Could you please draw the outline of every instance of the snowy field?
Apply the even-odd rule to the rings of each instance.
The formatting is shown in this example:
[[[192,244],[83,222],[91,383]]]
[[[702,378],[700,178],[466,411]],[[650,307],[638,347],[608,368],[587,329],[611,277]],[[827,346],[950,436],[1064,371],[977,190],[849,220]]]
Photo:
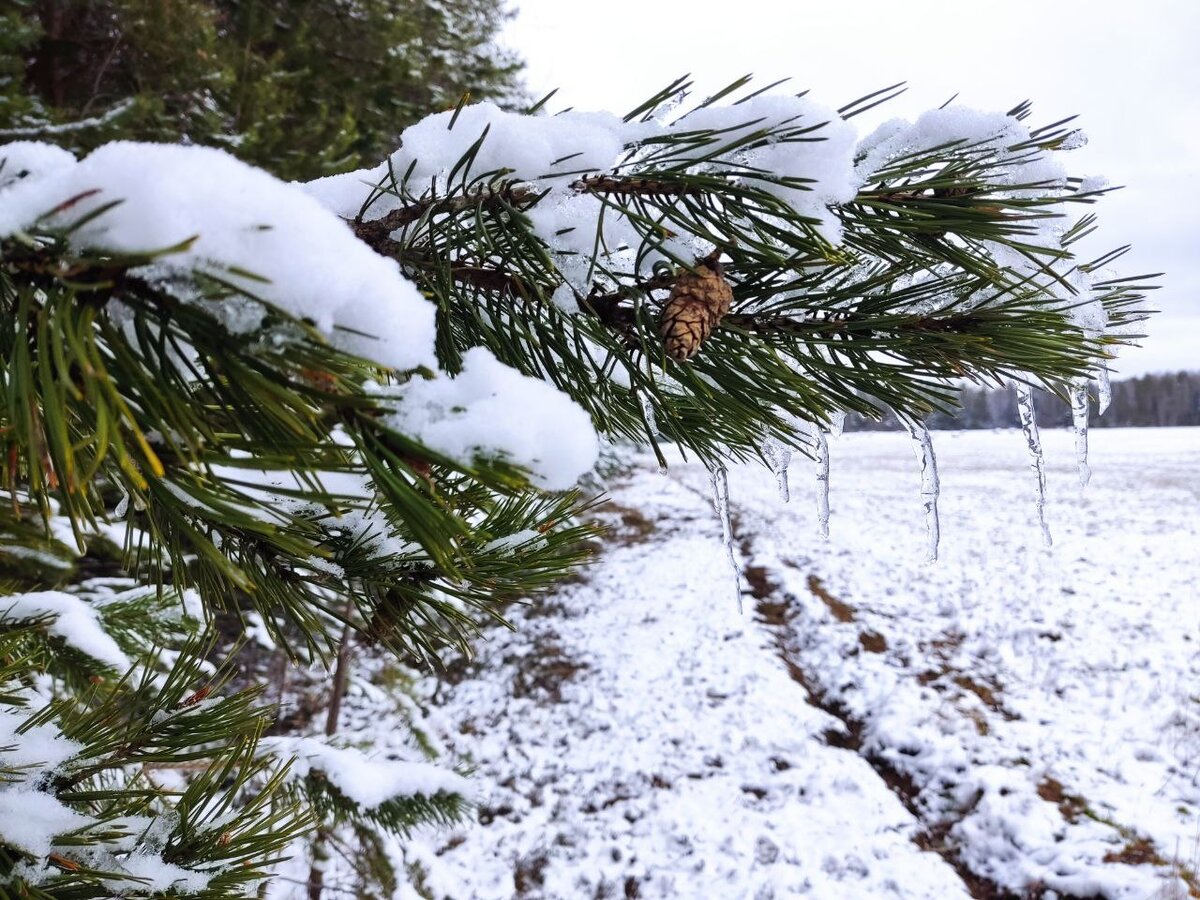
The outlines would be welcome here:
[[[792,503],[782,505],[770,473],[750,466],[729,473],[744,614],[738,614],[705,472],[696,465],[675,465],[665,477],[649,462],[613,484],[604,516],[614,528],[587,577],[532,607],[514,610],[515,632],[493,630],[476,660],[424,685],[435,738],[476,770],[478,823],[422,835],[404,851],[426,897],[919,898],[1181,898],[1200,896],[1195,873],[1200,831],[1200,430],[1094,430],[1091,485],[1080,499],[1069,434],[1045,433],[1053,551],[1042,548],[1025,448],[1019,431],[934,434],[942,475],[942,559],[926,567],[919,473],[906,437],[896,434],[848,434],[832,443],[832,537],[825,545],[816,536],[814,467],[802,458],[791,467]]]

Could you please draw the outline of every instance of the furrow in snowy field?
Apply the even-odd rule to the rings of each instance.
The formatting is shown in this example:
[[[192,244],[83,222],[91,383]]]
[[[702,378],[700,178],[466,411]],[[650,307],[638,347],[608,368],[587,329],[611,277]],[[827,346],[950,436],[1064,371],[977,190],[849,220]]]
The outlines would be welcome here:
[[[601,562],[585,582],[517,615],[516,631],[495,633],[480,659],[479,676],[449,687],[437,712],[444,741],[477,766],[476,779],[484,793],[479,824],[423,837],[403,852],[425,873],[423,887],[436,897],[588,896],[689,897],[767,897],[805,893],[813,897],[965,898],[969,895],[948,865],[912,842],[918,825],[860,756],[826,742],[838,720],[813,707],[776,655],[771,629],[750,615],[739,617],[725,598],[729,575],[718,522],[708,501],[708,484],[694,491],[673,479],[649,474],[619,489],[606,514],[617,527]],[[759,591],[752,579],[748,599]]]
[[[839,441],[833,504],[842,525],[825,545],[812,534],[813,480],[794,482],[792,504],[780,504],[775,477],[760,467],[729,470],[729,505],[748,612],[739,618],[728,598],[729,565],[706,471],[697,465],[635,476],[615,490],[604,514],[612,528],[599,563],[583,581],[513,615],[516,631],[491,630],[477,660],[423,683],[425,735],[445,752],[439,762],[468,764],[479,795],[478,821],[392,847],[428,897],[816,897],[822,900],[1016,896],[1134,898],[1187,896],[1179,875],[1200,842],[1200,707],[1194,695],[1200,668],[1196,607],[1200,563],[1180,551],[1200,544],[1195,473],[1200,461],[1196,430],[1105,430],[1092,437],[1094,476],[1086,505],[1078,505],[1072,433],[1043,433],[1048,508],[1057,529],[1053,554],[1042,548],[1021,433],[940,433],[942,553],[933,568],[921,563],[926,534],[912,504],[920,486],[906,434],[852,434]],[[364,686],[349,697],[345,740],[390,747],[398,733],[382,691]]]
[[[757,562],[795,598],[791,657],[821,697],[859,724],[864,749],[910,781],[921,816],[971,870],[1012,891],[1049,890],[1076,897],[1141,898],[1190,888],[1179,880],[1200,834],[1200,732],[1196,702],[1186,691],[1200,670],[1196,601],[1200,562],[1177,553],[1200,539],[1191,475],[1200,459],[1200,446],[1188,430],[1105,431],[1092,445],[1095,474],[1089,505],[1107,511],[1103,518],[1060,498],[1074,494],[1070,432],[1045,436],[1049,495],[1060,534],[1056,556],[1046,555],[1023,520],[1030,516],[1019,438],[983,432],[942,436],[944,541],[943,561],[930,570],[913,563],[921,531],[910,515],[912,488],[900,477],[907,463],[902,435],[855,435],[836,503],[846,519],[861,524],[824,547],[796,544],[805,523],[780,508],[755,472],[731,471],[730,494],[745,533],[754,534]],[[1148,439],[1156,442],[1151,472],[1145,472]],[[1124,503],[1133,484],[1138,484],[1139,505]]]

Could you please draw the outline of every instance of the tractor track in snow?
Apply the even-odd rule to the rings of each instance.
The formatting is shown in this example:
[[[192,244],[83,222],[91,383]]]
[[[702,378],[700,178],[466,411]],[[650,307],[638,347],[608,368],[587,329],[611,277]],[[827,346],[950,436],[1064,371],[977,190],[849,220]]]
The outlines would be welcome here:
[[[919,522],[913,536],[910,493],[899,479],[879,481],[893,438],[871,436],[853,444],[861,472],[841,470],[835,513],[867,527],[835,532],[831,545],[812,545],[807,503],[781,507],[761,471],[730,470],[747,614],[737,617],[704,470],[686,465],[663,477],[639,471],[615,487],[604,514],[612,528],[597,566],[544,602],[514,610],[515,631],[491,630],[477,660],[449,684],[430,684],[429,725],[451,758],[467,762],[481,788],[479,822],[422,836],[404,848],[405,860],[423,874],[424,896],[439,900],[600,897],[762,899],[799,895],[827,900],[1028,900],[1042,896],[1131,900],[1198,896],[1190,869],[1166,852],[1173,819],[1191,829],[1186,743],[1166,753],[1138,742],[1150,722],[1177,741],[1191,740],[1186,707],[1159,709],[1153,703],[1163,673],[1184,679],[1199,660],[1189,637],[1169,630],[1186,608],[1187,575],[1169,567],[1169,544],[1108,531],[1104,542],[1147,548],[1093,574],[1083,563],[1094,524],[1069,510],[1055,524],[1069,565],[1013,543],[990,558],[977,550],[998,538],[1020,541],[1023,489],[982,468],[962,487],[950,462],[943,504],[952,516],[960,493],[967,499],[938,568],[921,567]],[[1140,533],[1186,536],[1198,533],[1181,507],[1164,502],[1135,516]],[[1096,715],[1112,734],[1124,770],[1095,755]],[[1126,583],[1131,591],[1157,586],[1159,604],[1126,603],[1117,591]],[[1100,646],[1132,659],[1118,667],[1095,657]],[[1128,791],[1151,779],[1171,792],[1161,796]],[[1186,452],[1165,472],[1190,471]],[[1105,605],[1102,623],[1086,617],[1095,604]],[[911,467],[908,445],[898,444],[896,456]],[[1110,633],[1130,639],[1099,644]]]
[[[920,790],[911,777],[891,764],[881,756],[866,749],[864,738],[865,723],[855,717],[841,704],[814,686],[814,679],[805,670],[793,643],[793,628],[802,611],[771,577],[767,568],[753,563],[753,540],[743,535],[739,547],[743,562],[742,571],[757,621],[771,632],[776,653],[791,678],[803,688],[808,703],[835,718],[843,727],[825,731],[824,739],[831,746],[857,754],[869,764],[881,781],[923,827],[911,840],[921,850],[937,854],[950,865],[973,900],[1039,900],[1045,893],[1041,890],[1016,894],[977,874],[969,868],[946,837],[954,824],[952,820],[931,824],[924,821],[919,802]],[[810,590],[837,614],[845,605],[826,591],[815,576],[809,576]],[[878,652],[883,637],[874,631],[860,632],[860,645],[868,652]],[[1061,894],[1059,900],[1087,900]]]

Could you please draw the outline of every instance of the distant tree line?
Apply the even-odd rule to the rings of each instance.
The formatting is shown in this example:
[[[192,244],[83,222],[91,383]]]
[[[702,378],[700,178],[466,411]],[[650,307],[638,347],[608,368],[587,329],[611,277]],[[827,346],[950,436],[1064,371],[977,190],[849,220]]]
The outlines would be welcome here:
[[[1101,418],[1096,415],[1096,399],[1092,398],[1093,410],[1092,427],[1139,427],[1200,426],[1200,371],[1181,371],[1176,373],[1147,375],[1113,382],[1111,406]],[[1010,389],[966,387],[959,394],[960,408],[953,415],[937,411],[926,420],[931,429],[980,429],[1014,427],[1018,425],[1014,392]],[[1041,427],[1059,427],[1071,423],[1069,403],[1043,390],[1034,395],[1038,422]],[[897,430],[901,426],[890,413],[880,422],[853,415],[847,418],[846,430]]]

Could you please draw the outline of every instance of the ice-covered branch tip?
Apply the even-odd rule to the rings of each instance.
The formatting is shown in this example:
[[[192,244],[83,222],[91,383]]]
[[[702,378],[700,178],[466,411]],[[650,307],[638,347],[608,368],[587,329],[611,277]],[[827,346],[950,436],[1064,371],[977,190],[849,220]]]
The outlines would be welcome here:
[[[65,232],[74,252],[97,251],[120,254],[155,254],[153,263],[134,272],[175,299],[202,305],[236,335],[260,335],[269,305],[311,323],[337,348],[397,371],[437,369],[435,307],[400,272],[393,262],[374,252],[336,217],[305,192],[214,149],[121,142],[104,146],[81,161],[53,146],[29,143],[0,145],[0,242],[36,230]],[[595,434],[586,414],[539,379],[526,377],[496,362],[487,350],[477,349],[461,384],[445,373],[430,382],[418,377],[388,390],[402,414],[393,419],[421,427],[442,453],[468,465],[480,457],[498,456],[529,468],[536,483],[564,489],[592,466],[597,452]],[[216,302],[207,300],[199,280],[209,274],[245,292]],[[438,397],[453,397],[454,412],[433,410]],[[537,435],[537,449],[517,440],[519,434]]]

